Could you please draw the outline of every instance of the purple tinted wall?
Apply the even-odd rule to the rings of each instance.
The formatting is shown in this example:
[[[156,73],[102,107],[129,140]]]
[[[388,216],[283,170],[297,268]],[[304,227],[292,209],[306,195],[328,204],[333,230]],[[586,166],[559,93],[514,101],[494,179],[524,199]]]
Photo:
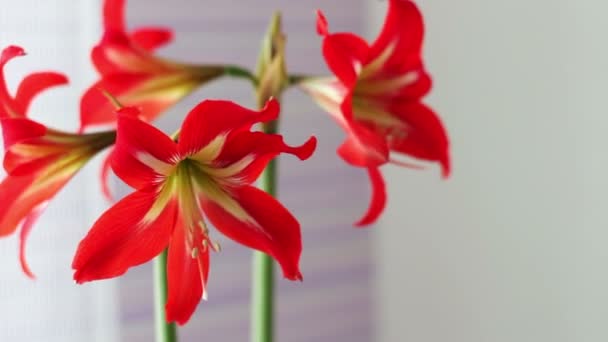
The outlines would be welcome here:
[[[335,156],[335,149],[343,138],[343,134],[329,117],[313,104],[311,100],[296,89],[287,92],[284,97],[282,129],[288,143],[299,144],[312,134],[319,138],[318,152],[308,161],[303,163],[289,156],[280,160],[280,199],[301,220],[304,243],[304,250],[301,265],[305,280],[301,283],[283,280],[278,273],[277,324],[277,340],[294,342],[315,341],[370,341],[372,337],[372,316],[371,278],[373,268],[368,231],[352,229],[351,224],[363,213],[369,198],[367,182],[363,173],[347,166]],[[257,58],[258,46],[272,12],[276,9],[282,9],[288,44],[288,67],[291,72],[318,74],[328,73],[320,53],[320,40],[315,31],[315,10],[320,7],[329,16],[333,30],[363,31],[363,7],[360,1],[347,0],[333,1],[285,1],[259,0],[255,1],[131,0],[128,5],[129,26],[160,24],[175,28],[176,41],[161,53],[176,59],[194,62],[228,62],[253,67]],[[209,285],[209,300],[201,304],[189,324],[180,330],[183,341],[246,341],[248,337],[249,311],[250,251],[225,239],[217,233],[211,234],[223,244],[222,252],[213,254]],[[120,280],[122,336],[124,341],[151,341],[153,330],[151,267],[147,265],[132,270]],[[197,92],[160,120],[160,126],[168,131],[174,130],[188,109],[204,98],[221,98],[230,99],[251,107],[255,106],[250,87],[245,81],[223,80]]]

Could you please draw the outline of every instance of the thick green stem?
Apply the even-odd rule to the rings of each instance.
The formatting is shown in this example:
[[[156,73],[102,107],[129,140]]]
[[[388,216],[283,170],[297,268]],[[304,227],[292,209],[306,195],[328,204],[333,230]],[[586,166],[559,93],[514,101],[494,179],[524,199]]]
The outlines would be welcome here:
[[[253,276],[252,299],[251,328],[251,342],[272,342],[274,333],[273,329],[274,323],[274,300],[273,296],[274,290],[273,261],[271,257],[264,253],[255,250],[254,254],[253,265],[254,274]]]
[[[167,298],[167,250],[164,250],[160,255],[155,258],[154,263],[154,287],[155,309],[156,342],[175,342],[178,340],[176,327],[174,323],[167,323],[166,318],[165,305]]]
[[[253,258],[252,299],[251,312],[251,342],[272,342],[274,338],[274,262],[271,257],[264,253],[255,250]],[[277,160],[275,159],[268,164],[261,177],[260,188],[273,196],[276,196],[277,180]],[[277,129],[277,121],[264,124],[264,131],[267,133],[275,133]]]

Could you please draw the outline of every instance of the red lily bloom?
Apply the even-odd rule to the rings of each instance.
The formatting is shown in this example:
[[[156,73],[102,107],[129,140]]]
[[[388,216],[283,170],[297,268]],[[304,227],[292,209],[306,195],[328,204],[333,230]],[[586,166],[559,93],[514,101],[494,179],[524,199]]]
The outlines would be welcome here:
[[[83,96],[81,102],[81,130],[93,125],[103,125],[116,123],[115,110],[98,89],[102,89],[113,95],[122,105],[139,107],[144,118],[151,120],[173,104],[177,102],[203,83],[223,74],[223,68],[218,66],[194,66],[177,63],[153,55],[154,50],[172,40],[172,32],[168,29],[156,27],[146,27],[127,33],[124,22],[125,0],[105,0],[103,10],[104,35],[99,44],[93,48],[91,58],[101,77]]]
[[[27,118],[3,118],[1,122],[3,131],[5,147],[4,167],[9,174],[0,184],[0,192],[3,204],[0,208],[0,236],[12,234],[21,223],[20,244],[20,260],[23,270],[28,276],[34,277],[25,260],[25,241],[32,226],[49,200],[53,198],[74,175],[97,153],[114,142],[115,132],[94,133],[81,135],[62,132],[48,128]]]
[[[112,167],[117,175],[136,190],[116,204],[102,215],[79,245],[72,265],[75,270],[74,279],[79,283],[118,276],[126,272],[128,268],[149,261],[168,246],[168,300],[166,304],[167,320],[183,324],[187,322],[201,299],[206,296],[206,284],[209,268],[209,249],[217,250],[217,245],[212,242],[205,221],[209,220],[219,231],[234,241],[269,254],[278,261],[286,278],[293,280],[302,278],[298,265],[301,251],[301,241],[299,223],[276,199],[251,185],[259,176],[269,161],[281,153],[293,154],[303,160],[311,155],[316,145],[314,136],[300,147],[287,146],[280,135],[251,132],[252,124],[274,120],[279,112],[279,103],[272,99],[262,111],[254,112],[227,101],[204,101],[190,112],[184,122],[176,142],[152,126],[137,118],[138,110],[126,107],[118,114],[118,128],[116,148],[112,158]]]
[[[0,56],[0,116],[5,146],[4,167],[9,175],[0,184],[0,196],[2,203],[0,210],[0,237],[12,234],[20,226],[20,246],[19,250],[21,266],[26,275],[34,277],[25,259],[25,248],[26,240],[32,226],[48,202],[92,156],[105,147],[113,143],[115,132],[110,132],[80,135],[61,132],[44,126],[26,118],[27,109],[33,97],[48,87],[67,83],[67,79],[64,75],[52,72],[42,72],[31,74],[21,82],[14,97],[8,93],[3,71],[4,66],[10,59],[26,54],[22,48],[15,46],[6,47]]]
[[[328,24],[322,13],[318,11],[317,32],[323,36],[323,55],[335,78],[305,80],[300,84],[324,109],[328,111],[347,133],[348,137],[338,150],[338,154],[347,162],[355,166],[367,168],[371,180],[373,192],[371,204],[367,212],[357,225],[366,225],[376,221],[385,206],[386,197],[384,181],[378,167],[389,162],[404,166],[413,165],[395,160],[394,153],[429,161],[435,161],[441,164],[444,177],[448,176],[450,171],[449,142],[445,128],[434,111],[421,102],[421,98],[428,93],[431,87],[431,79],[424,69],[421,52],[424,29],[421,14],[413,2],[406,0],[390,0],[388,14],[379,37],[370,45],[360,37],[350,33],[329,33]]]

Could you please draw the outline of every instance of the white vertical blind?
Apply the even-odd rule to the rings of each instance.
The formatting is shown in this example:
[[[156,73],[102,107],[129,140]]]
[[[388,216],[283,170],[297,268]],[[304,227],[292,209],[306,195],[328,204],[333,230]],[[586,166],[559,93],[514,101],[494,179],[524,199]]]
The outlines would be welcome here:
[[[114,281],[79,286],[72,281],[71,261],[77,244],[105,205],[98,188],[97,176],[101,160],[97,159],[78,175],[50,204],[32,231],[27,253],[30,264],[38,279],[32,282],[22,274],[18,264],[17,239],[16,235],[0,240],[0,273],[2,277],[0,284],[0,341],[27,342],[43,341],[47,342],[118,341]],[[82,91],[93,79],[94,75],[89,62],[89,49],[99,37],[99,3],[95,1],[47,0],[21,0],[4,3],[0,16],[0,45],[16,44],[26,49],[28,55],[14,60],[8,64],[6,73],[10,86],[13,90],[24,75],[37,70],[52,70],[65,73],[70,79],[70,85],[46,92],[36,100],[31,109],[32,117],[52,127],[73,131],[78,127],[78,100]]]

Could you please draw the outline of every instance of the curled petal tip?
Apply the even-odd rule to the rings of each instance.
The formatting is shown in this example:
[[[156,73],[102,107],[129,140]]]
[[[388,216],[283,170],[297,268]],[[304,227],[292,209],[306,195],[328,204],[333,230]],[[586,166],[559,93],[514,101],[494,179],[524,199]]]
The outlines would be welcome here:
[[[378,216],[374,217],[370,217],[369,214],[362,218],[358,221],[354,223],[354,227],[358,229],[363,229],[370,228],[372,224],[376,221],[379,215],[378,213]]]
[[[328,24],[327,20],[325,16],[321,10],[317,10],[317,16],[316,29],[318,34],[322,36],[327,36],[329,33]]]
[[[302,273],[298,270],[293,274],[284,274],[284,277],[289,280],[294,281],[298,281],[303,282],[303,277]]]
[[[26,243],[29,235],[33,226],[43,211],[46,205],[44,204],[34,210],[31,214],[26,217],[22,225],[21,230],[19,236],[19,260],[23,271],[26,276],[33,280],[36,278],[29,266],[26,259]]]
[[[261,118],[262,122],[264,122],[276,119],[279,115],[280,109],[280,103],[273,97],[271,97],[266,103],[264,107],[263,107],[261,111],[263,118]]]
[[[7,47],[5,47],[0,56],[0,65],[3,65],[13,58],[15,57],[22,56],[26,55],[25,50],[18,46],[12,45]]]
[[[358,228],[365,228],[376,221],[384,210],[386,203],[386,188],[384,180],[378,168],[368,168],[368,174],[371,183],[372,193],[371,201],[367,210],[364,216],[354,224]]]
[[[315,136],[311,136],[305,143],[297,148],[294,152],[295,155],[301,160],[305,160],[311,157],[314,152],[316,148],[317,142],[317,140]]]
[[[442,174],[442,178],[445,179],[449,178],[449,177],[451,173],[451,164],[450,157],[446,155],[440,162],[441,164]]]
[[[21,266],[23,271],[26,276],[32,280],[36,280],[36,276],[33,273],[29,267],[29,266],[25,261],[21,261]]]

